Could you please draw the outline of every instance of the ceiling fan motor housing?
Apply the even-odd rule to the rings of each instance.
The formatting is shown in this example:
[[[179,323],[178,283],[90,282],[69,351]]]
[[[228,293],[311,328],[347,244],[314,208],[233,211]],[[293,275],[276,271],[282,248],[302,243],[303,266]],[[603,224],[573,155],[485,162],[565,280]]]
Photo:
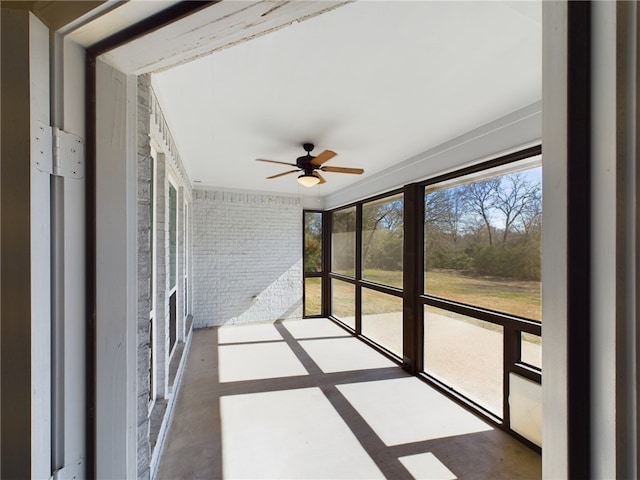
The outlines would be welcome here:
[[[304,143],[303,147],[307,154],[296,159],[296,164],[299,168],[305,172],[305,175],[311,175],[312,173],[317,167],[311,164],[311,161],[316,157],[311,155],[310,153],[314,148],[314,144],[310,143]]]

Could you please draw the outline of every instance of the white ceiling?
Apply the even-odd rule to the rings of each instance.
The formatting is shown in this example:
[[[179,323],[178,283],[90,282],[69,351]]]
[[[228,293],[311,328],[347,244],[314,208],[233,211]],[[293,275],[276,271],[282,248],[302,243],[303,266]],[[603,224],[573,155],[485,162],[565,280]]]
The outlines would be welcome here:
[[[440,2],[362,1],[351,3],[153,75],[152,82],[191,180],[201,186],[326,196],[364,178],[541,99],[541,4],[537,2]],[[364,176],[326,173],[327,184],[307,189],[298,185],[294,174],[267,181],[265,177],[291,169],[285,166],[255,162],[256,157],[291,162],[304,153],[301,144],[307,140],[316,144],[315,154],[329,148],[339,154],[326,165],[365,168]]]

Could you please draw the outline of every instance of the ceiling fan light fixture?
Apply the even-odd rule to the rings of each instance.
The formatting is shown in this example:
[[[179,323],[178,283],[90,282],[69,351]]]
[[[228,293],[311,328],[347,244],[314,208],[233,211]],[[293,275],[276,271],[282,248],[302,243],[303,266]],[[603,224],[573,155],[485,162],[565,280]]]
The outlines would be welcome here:
[[[303,174],[299,176],[297,181],[302,185],[308,188],[312,187],[316,185],[320,182],[319,178],[311,174]]]

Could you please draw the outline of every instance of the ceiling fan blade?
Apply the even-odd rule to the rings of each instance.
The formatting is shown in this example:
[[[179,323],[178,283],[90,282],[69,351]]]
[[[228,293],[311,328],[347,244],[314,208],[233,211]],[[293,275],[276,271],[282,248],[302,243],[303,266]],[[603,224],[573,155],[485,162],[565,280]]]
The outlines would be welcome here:
[[[323,184],[327,182],[326,181],[322,175],[317,171],[316,171],[312,174],[315,176],[320,180],[319,184]]]
[[[315,166],[319,166],[337,155],[336,153],[330,150],[325,150],[313,159],[311,160],[311,164]]]
[[[297,170],[293,170],[282,173],[267,177],[267,179],[273,179],[282,176],[297,172],[299,172],[299,169],[295,169]]]
[[[256,161],[258,161],[272,163],[285,165],[297,167],[297,165],[293,163],[284,162],[271,160],[263,159],[256,159]]]
[[[321,170],[327,172],[343,173],[356,174],[360,174],[364,173],[364,169],[359,168],[355,168],[339,167],[327,166],[329,167],[322,167]]]

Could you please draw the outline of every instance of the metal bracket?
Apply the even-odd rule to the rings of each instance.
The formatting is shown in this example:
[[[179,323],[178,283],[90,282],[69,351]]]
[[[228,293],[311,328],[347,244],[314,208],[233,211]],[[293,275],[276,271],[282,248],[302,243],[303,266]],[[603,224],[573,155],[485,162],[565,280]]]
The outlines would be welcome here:
[[[57,129],[59,128],[53,127],[53,175],[61,176],[67,178],[81,178],[84,176],[85,164],[85,151],[83,139],[79,136]]]
[[[85,462],[83,457],[79,457],[73,461],[53,473],[49,480],[81,480],[79,479],[87,478],[85,470]]]
[[[50,126],[41,122],[35,122],[32,128],[33,142],[33,149],[32,151],[35,158],[36,167],[39,171],[50,174],[53,174],[53,168],[52,153],[53,147],[52,130]]]
[[[33,144],[36,166],[38,170],[52,175],[68,178],[74,178],[78,179],[84,177],[85,167],[85,151],[84,142],[82,138],[78,136],[47,125],[41,122],[37,122],[33,127],[33,133],[34,139]]]

